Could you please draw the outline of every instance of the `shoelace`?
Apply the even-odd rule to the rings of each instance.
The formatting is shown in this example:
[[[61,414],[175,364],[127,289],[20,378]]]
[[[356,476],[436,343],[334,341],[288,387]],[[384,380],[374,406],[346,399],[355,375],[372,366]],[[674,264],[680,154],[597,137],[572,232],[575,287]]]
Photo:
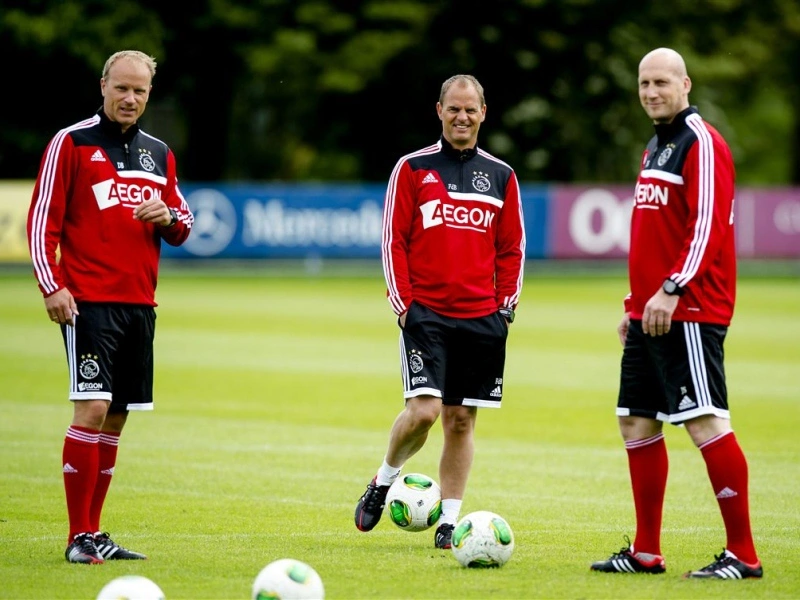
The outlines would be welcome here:
[[[623,537],[627,544],[627,546],[620,549],[620,551],[612,555],[609,560],[631,556],[631,542],[629,537],[626,535]]]
[[[370,483],[363,497],[365,511],[370,512],[379,509],[383,503],[385,496],[380,490],[378,485]]]
[[[94,540],[89,534],[85,534],[75,539],[82,553],[89,554],[97,554],[97,549]]]
[[[700,570],[701,571],[705,571],[712,572],[717,570],[722,567],[730,565],[734,563],[734,560],[724,551],[719,555],[715,555],[715,561]]]

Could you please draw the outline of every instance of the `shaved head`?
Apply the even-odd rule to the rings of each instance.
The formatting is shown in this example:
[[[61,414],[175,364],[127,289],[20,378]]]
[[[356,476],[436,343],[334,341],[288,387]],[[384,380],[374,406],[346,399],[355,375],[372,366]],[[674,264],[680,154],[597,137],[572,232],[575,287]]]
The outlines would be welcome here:
[[[639,67],[640,72],[645,67],[652,65],[658,65],[659,68],[671,71],[676,77],[680,78],[687,77],[687,69],[683,58],[679,53],[672,49],[663,47],[655,49],[644,56],[640,62]]]

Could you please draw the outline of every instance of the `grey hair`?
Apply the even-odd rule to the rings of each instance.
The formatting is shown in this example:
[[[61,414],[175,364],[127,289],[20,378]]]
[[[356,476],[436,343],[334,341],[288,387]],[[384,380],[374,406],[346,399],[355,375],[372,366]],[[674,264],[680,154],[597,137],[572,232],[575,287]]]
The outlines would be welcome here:
[[[447,79],[442,85],[439,100],[439,104],[443,103],[444,98],[447,92],[453,84],[458,83],[462,85],[471,84],[473,85],[478,94],[481,106],[485,105],[484,91],[483,87],[474,76],[465,74],[457,74]]]
[[[102,73],[102,78],[106,79],[110,69],[119,59],[131,59],[139,61],[145,65],[150,70],[151,79],[155,76],[157,63],[156,64],[155,58],[137,50],[123,50],[115,53],[110,56],[105,63]]]

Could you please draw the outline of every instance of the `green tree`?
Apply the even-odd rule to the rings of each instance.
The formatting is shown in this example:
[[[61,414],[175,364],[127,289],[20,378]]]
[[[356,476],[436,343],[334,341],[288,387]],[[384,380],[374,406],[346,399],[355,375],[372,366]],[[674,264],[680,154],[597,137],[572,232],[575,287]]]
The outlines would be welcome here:
[[[515,167],[522,181],[632,181],[643,145],[653,132],[637,101],[637,63],[649,49],[669,45],[685,55],[694,86],[690,99],[731,141],[741,183],[782,184],[800,181],[800,121],[795,100],[800,84],[800,5],[794,0],[723,0],[644,3],[632,0],[437,0],[210,0],[180,9],[155,0],[105,2],[98,0],[0,0],[0,49],[10,60],[5,73],[12,107],[0,116],[0,178],[33,178],[45,144],[58,129],[85,117],[101,103],[98,80],[104,59],[115,50],[132,46],[154,55],[160,64],[144,126],[176,149],[182,180],[385,180],[398,157],[435,141],[440,130],[434,107],[442,80],[460,71],[475,74],[486,88],[488,115],[479,143]]]

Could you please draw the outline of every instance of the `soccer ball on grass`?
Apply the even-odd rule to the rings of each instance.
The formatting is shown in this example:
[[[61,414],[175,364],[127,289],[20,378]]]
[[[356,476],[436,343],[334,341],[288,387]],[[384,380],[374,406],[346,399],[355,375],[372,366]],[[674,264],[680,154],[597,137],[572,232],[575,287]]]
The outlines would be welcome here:
[[[387,493],[386,504],[391,521],[398,527],[405,531],[416,532],[423,531],[429,528],[437,522],[441,515],[441,491],[439,486],[432,478],[420,473],[411,473],[401,476],[392,484]]]
[[[252,591],[252,600],[324,600],[324,586],[318,573],[309,565],[301,561],[290,558],[283,558],[270,563],[261,570],[254,580]]]
[[[453,532],[451,549],[458,562],[463,566],[473,568],[499,567],[505,564],[511,557],[514,547],[514,537],[513,532],[506,520],[495,513],[488,511],[476,511],[466,515],[458,521]]]
[[[160,589],[158,585],[146,577],[137,575],[125,575],[116,578],[107,583],[101,590],[95,600],[165,600],[164,592]]]

